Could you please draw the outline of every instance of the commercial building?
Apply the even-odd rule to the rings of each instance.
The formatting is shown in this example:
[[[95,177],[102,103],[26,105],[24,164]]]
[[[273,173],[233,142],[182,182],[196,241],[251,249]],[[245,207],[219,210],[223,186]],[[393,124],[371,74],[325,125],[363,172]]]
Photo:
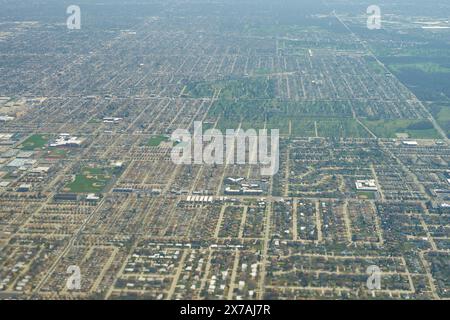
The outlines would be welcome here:
[[[371,179],[372,180],[360,180],[356,181],[356,189],[359,191],[378,191],[375,180]]]

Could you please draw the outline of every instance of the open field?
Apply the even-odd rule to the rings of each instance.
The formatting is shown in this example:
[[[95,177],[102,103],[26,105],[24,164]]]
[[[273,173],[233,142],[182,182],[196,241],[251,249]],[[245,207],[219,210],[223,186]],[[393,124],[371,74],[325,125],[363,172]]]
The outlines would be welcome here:
[[[383,120],[379,120],[377,121],[364,121],[368,128],[375,133],[378,137],[387,138],[398,138],[405,134],[410,138],[421,139],[437,139],[441,137],[438,133],[428,121],[414,120],[393,120],[389,121]]]
[[[112,171],[108,168],[96,168],[84,167],[80,173],[76,175],[74,181],[66,185],[66,189],[71,192],[78,193],[96,193],[101,192],[105,188],[112,177]]]
[[[160,146],[161,143],[169,141],[169,139],[167,136],[161,135],[157,135],[159,136],[154,136],[150,138],[147,144],[151,147],[156,147]]]
[[[37,149],[41,149],[45,147],[49,140],[46,135],[36,134],[30,137],[26,140],[24,141],[20,147],[22,150],[31,151]]]

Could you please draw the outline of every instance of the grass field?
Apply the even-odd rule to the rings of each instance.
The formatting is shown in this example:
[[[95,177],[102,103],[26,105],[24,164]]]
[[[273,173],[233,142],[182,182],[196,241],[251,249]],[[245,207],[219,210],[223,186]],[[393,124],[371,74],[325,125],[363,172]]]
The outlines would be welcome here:
[[[150,138],[147,144],[148,146],[153,147],[158,147],[161,143],[166,142],[170,140],[167,136],[162,135],[158,135]]]
[[[86,167],[81,170],[81,173],[76,175],[75,180],[67,185],[66,188],[69,192],[78,193],[96,193],[101,192],[112,178],[112,169],[108,168],[94,168]]]
[[[359,191],[357,192],[358,198],[363,199],[367,199],[372,200],[376,198],[375,196],[375,192],[369,192]]]
[[[407,134],[409,138],[422,139],[438,139],[442,137],[439,134],[434,128],[420,129],[411,129],[410,127],[424,121],[422,120],[414,120],[400,119],[398,120],[375,120],[371,121],[367,120],[363,121],[366,126],[378,137],[383,138],[396,138],[402,134]]]
[[[42,149],[48,143],[49,139],[47,136],[39,134],[35,134],[30,137],[21,144],[20,149],[27,151],[31,151],[37,149]]]

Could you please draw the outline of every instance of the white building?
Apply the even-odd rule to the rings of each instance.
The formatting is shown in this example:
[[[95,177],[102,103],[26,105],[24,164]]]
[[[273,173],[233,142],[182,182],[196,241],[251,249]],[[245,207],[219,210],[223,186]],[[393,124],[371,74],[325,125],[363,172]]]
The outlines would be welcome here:
[[[418,142],[416,141],[402,141],[402,144],[406,146],[418,146]]]
[[[68,134],[60,134],[58,138],[54,142],[50,144],[50,147],[72,146],[77,146],[75,147],[81,146],[84,141],[85,140],[77,137],[71,136]]]
[[[378,191],[375,180],[371,179],[372,180],[357,180],[355,184],[356,184],[356,189],[359,191]]]

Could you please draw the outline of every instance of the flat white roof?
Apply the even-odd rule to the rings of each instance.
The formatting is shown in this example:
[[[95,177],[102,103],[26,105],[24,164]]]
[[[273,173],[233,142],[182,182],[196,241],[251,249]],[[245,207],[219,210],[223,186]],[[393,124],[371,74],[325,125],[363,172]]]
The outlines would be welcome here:
[[[376,191],[378,190],[375,180],[371,179],[369,180],[357,180],[355,183],[357,189],[360,190]]]

